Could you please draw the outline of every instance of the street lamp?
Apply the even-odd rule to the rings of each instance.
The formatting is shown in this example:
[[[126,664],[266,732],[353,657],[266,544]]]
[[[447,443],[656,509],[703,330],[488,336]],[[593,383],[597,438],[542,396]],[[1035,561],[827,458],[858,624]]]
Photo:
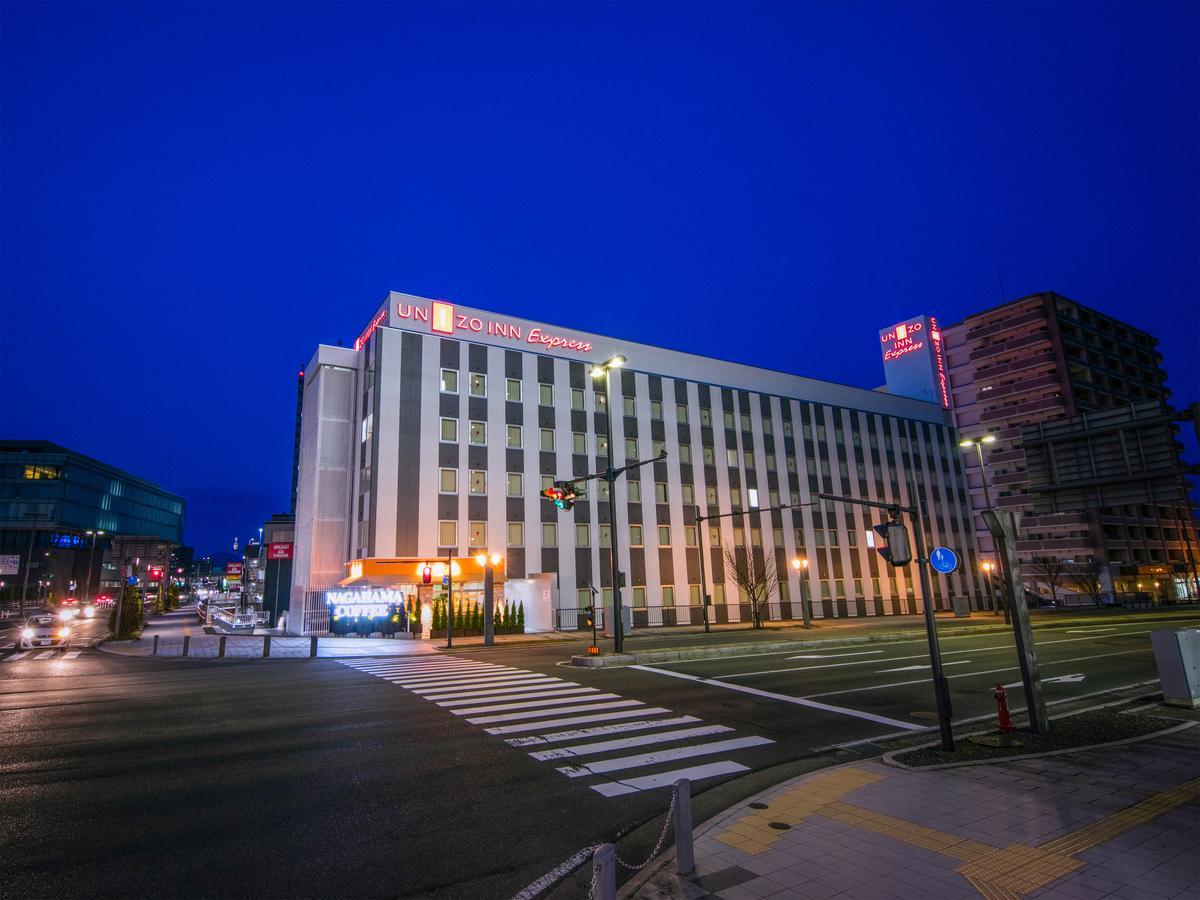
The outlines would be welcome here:
[[[484,584],[483,637],[485,646],[491,646],[494,642],[494,567],[499,565],[503,558],[501,554],[489,554],[481,552],[476,555],[475,560],[484,570]]]
[[[999,615],[1003,609],[1006,624],[1010,622],[1008,605],[1004,603],[1002,595],[997,593],[992,579],[994,574],[998,569],[997,564],[989,561],[985,561],[980,565],[984,572],[994,609],[994,614]]]
[[[985,468],[983,444],[994,444],[997,440],[994,435],[989,434],[977,440],[973,439],[965,439],[960,441],[959,446],[965,449],[973,447],[977,450],[979,460],[981,477],[986,508],[991,508],[992,506]]]
[[[92,589],[92,576],[95,550],[97,537],[105,534],[104,530],[87,530],[86,533],[92,537],[92,541],[89,556],[88,576],[85,602],[90,602],[93,596]]]
[[[800,583],[801,600],[803,624],[806,628],[810,627],[810,615],[807,594],[807,577],[809,562],[807,558],[796,558],[792,560],[793,568],[797,571]]]
[[[616,512],[616,497],[615,436],[613,426],[613,372],[624,366],[627,360],[624,356],[615,355],[604,362],[593,366],[590,373],[593,378],[606,377],[606,422],[608,441],[608,463],[605,479],[609,486],[608,495],[610,538],[611,573],[613,597],[612,611],[613,619],[614,653],[623,653],[623,631],[621,610]]]

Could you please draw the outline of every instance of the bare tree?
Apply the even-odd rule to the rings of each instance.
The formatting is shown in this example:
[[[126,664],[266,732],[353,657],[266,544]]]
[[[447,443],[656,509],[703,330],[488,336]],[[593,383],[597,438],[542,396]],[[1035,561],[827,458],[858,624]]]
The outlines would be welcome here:
[[[750,601],[754,628],[762,628],[762,610],[772,594],[778,594],[780,581],[773,554],[767,553],[757,553],[751,548],[738,548],[727,546],[724,551],[725,570],[740,590]]]
[[[1103,595],[1102,585],[1100,579],[1102,571],[1101,563],[1097,560],[1093,559],[1075,563],[1068,571],[1066,577],[1067,584],[1080,594],[1089,597],[1096,607],[1101,606]]]
[[[1070,569],[1070,564],[1061,559],[1053,557],[1035,557],[1027,565],[1027,569],[1035,584],[1043,584],[1050,590],[1051,600],[1057,600],[1058,591]]]

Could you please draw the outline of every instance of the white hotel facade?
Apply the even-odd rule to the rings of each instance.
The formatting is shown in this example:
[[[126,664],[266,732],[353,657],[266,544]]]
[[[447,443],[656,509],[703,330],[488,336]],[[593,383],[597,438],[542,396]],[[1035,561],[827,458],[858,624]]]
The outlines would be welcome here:
[[[970,596],[972,608],[983,606],[960,455],[950,413],[935,404],[669,350],[391,292],[352,348],[320,345],[305,369],[290,629],[312,633],[325,629],[324,593],[345,580],[350,560],[503,554],[507,580],[548,586],[556,626],[574,629],[595,585],[611,609],[610,521],[605,483],[591,480],[572,512],[559,511],[539,494],[549,483],[605,470],[610,448],[618,465],[666,452],[666,459],[632,471],[617,483],[616,526],[620,569],[626,576],[622,596],[636,627],[701,622],[701,575],[696,515],[745,512],[704,524],[705,571],[714,622],[746,621],[750,613],[725,571],[723,549],[735,545],[774,556],[782,584],[769,606],[770,618],[800,619],[801,577],[805,577],[815,619],[917,613],[923,601],[915,565],[894,571],[871,549],[868,534],[883,512],[812,498],[821,493],[908,504],[910,480],[922,489],[928,517],[927,544],[957,549],[964,565],[948,577],[931,573],[936,608],[949,609],[951,596]],[[589,378],[589,366],[619,353],[629,361],[613,380],[615,441],[607,440],[604,380]],[[810,564],[798,572],[791,561],[803,558]]]

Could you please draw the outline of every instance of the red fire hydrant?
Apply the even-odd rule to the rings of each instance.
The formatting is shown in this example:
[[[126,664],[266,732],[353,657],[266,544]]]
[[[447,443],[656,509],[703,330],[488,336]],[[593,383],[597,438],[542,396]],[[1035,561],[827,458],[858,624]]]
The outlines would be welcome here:
[[[1003,685],[998,683],[995,688],[993,693],[998,706],[998,725],[1001,732],[1005,734],[1009,734],[1015,729],[1011,719],[1007,702],[1006,691]]]

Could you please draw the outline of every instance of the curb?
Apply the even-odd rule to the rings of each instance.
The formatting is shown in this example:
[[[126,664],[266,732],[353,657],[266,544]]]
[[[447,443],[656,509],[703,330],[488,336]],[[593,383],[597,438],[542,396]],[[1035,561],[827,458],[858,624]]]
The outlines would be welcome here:
[[[987,759],[962,761],[928,766],[910,766],[894,759],[895,755],[934,745],[929,744],[890,751],[881,757],[881,763],[900,769],[917,772],[945,770],[973,766],[1013,762],[1076,753],[1121,746],[1135,743],[1172,734],[1200,724],[1196,721],[1187,721],[1159,731],[1120,740],[1038,753],[998,757]]]
[[[923,629],[854,636],[798,639],[758,644],[725,644],[676,650],[653,649],[632,653],[591,656],[575,655],[571,657],[571,665],[594,668],[618,667],[629,665],[734,656],[766,655],[798,649],[828,648],[885,642],[894,642],[924,638],[927,633]],[[953,630],[971,634],[1008,633],[1012,625],[990,624],[958,627]],[[1036,623],[1036,629],[1053,629],[1079,626],[1084,623],[1064,621]],[[1104,620],[1116,624],[1135,624],[1147,621],[1144,617],[1116,616]],[[950,632],[939,630],[939,638],[951,636]],[[1171,616],[1170,619],[1179,618],[1192,619],[1190,615]]]

